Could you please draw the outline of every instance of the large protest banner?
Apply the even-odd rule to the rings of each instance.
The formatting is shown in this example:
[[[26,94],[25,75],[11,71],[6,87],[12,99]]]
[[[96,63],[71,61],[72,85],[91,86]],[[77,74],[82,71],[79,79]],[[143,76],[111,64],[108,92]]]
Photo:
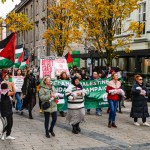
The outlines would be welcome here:
[[[67,73],[67,75],[70,75],[67,62],[65,58],[61,57],[57,57],[59,58],[55,58],[54,62],[55,74],[57,76],[59,76],[63,71]]]
[[[51,78],[55,78],[54,62],[55,57],[54,59],[54,57],[44,56],[42,58],[41,56],[40,63],[40,78],[43,78],[45,76],[50,76]]]
[[[53,79],[54,79],[61,74],[62,71],[65,71],[68,75],[70,74],[69,71],[67,63],[65,58],[63,57],[47,56],[42,56],[40,60],[40,76],[41,80],[44,76],[49,76]]]
[[[87,94],[85,97],[85,108],[87,109],[89,108],[108,107],[108,103],[106,90],[106,86],[109,81],[108,77],[103,79],[93,80],[82,81],[80,82],[82,85],[85,90],[86,88]],[[53,84],[56,89],[59,93],[64,93],[69,84],[71,84],[70,81],[60,80],[57,80],[53,81]],[[66,110],[67,108],[67,99],[65,96],[63,100],[64,103],[62,103],[62,99],[60,100],[58,100],[58,110]]]
[[[91,108],[108,107],[108,103],[106,89],[107,83],[108,83],[110,79],[108,78],[104,78],[102,79],[92,80],[88,80],[80,81],[80,82],[85,90],[87,91],[87,95],[85,97],[85,107],[86,109]]]
[[[21,92],[22,90],[21,89],[24,81],[24,77],[22,76],[14,76],[13,75],[12,80],[14,83],[14,87],[15,85],[16,92]]]

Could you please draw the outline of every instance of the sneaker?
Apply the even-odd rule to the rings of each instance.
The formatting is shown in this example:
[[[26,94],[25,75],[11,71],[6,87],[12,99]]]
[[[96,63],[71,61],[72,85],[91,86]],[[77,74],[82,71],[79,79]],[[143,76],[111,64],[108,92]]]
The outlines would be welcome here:
[[[5,138],[4,133],[1,138],[1,140],[5,140]]]
[[[15,140],[15,138],[10,136],[8,136],[4,139],[9,140]]]
[[[97,113],[96,114],[96,115],[101,116],[103,115],[99,112]]]
[[[144,121],[143,126],[148,126],[149,128],[150,125],[150,123],[149,125],[146,121],[145,123]]]
[[[135,127],[136,126],[140,126],[141,125],[137,122],[134,122]]]

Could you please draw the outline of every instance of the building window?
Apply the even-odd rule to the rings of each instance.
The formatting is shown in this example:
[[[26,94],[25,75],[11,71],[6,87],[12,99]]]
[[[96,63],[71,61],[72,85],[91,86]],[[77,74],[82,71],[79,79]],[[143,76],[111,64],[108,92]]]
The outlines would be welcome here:
[[[25,12],[28,17],[28,8],[26,8],[26,12]]]
[[[36,14],[37,16],[39,12],[38,7],[38,0],[36,0]]]
[[[36,22],[35,24],[36,34],[35,32],[36,36],[36,41],[40,40],[39,39],[39,22]]]
[[[146,18],[146,2],[140,4],[139,13],[139,23],[143,23],[144,24],[144,28],[143,29],[142,34],[145,34]]]
[[[28,44],[28,31],[26,31],[25,34],[26,34],[25,39],[26,44]]]
[[[30,42],[33,42],[33,30],[31,30],[30,33]]]
[[[31,4],[31,11],[30,9],[31,13],[31,19],[33,16],[33,6]]]
[[[116,26],[115,29],[116,35],[120,35],[121,33],[121,22],[119,18],[116,22]]]
[[[42,31],[43,33],[46,29],[46,21],[45,17],[41,19],[42,23]]]
[[[46,8],[46,0],[43,0],[42,2],[42,6],[43,12]]]

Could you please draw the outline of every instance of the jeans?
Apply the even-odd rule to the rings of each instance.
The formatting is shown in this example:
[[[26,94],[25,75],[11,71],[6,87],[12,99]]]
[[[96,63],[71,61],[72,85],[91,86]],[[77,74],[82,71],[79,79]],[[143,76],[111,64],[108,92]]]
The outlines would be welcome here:
[[[6,132],[6,136],[9,136],[11,134],[11,130],[13,125],[13,115],[12,114],[6,117],[7,121],[7,125],[3,131],[3,133]]]
[[[101,108],[96,108],[96,114],[101,113]]]
[[[109,106],[110,110],[109,117],[109,121],[115,122],[116,110],[118,106],[118,101],[116,101],[108,99]]]
[[[22,103],[21,96],[21,92],[16,92],[16,99],[17,101],[16,106],[16,110],[20,110],[21,112],[22,108]]]
[[[53,129],[55,125],[57,118],[57,112],[55,112],[51,113],[52,119],[50,129],[49,128],[50,112],[44,112],[45,120],[45,129],[46,133],[50,131],[48,130],[53,131]]]

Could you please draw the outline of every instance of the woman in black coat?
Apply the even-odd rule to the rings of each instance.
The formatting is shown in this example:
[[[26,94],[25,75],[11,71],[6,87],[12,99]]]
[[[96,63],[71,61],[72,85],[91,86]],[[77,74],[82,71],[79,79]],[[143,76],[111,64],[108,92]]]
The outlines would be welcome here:
[[[139,126],[141,125],[138,122],[138,118],[142,118],[143,125],[146,126],[150,126],[150,123],[149,125],[146,121],[146,118],[149,117],[148,108],[147,102],[148,96],[150,93],[150,92],[143,83],[143,81],[142,76],[138,75],[135,75],[135,81],[136,81],[131,90],[132,100],[132,106],[131,110],[130,117],[134,118],[134,125]]]
[[[24,79],[24,82],[22,87],[23,99],[24,97],[23,102],[23,108],[27,108],[29,112],[29,119],[33,119],[32,114],[32,110],[36,103],[36,83],[34,75],[29,71],[31,70],[27,70],[27,73]]]

